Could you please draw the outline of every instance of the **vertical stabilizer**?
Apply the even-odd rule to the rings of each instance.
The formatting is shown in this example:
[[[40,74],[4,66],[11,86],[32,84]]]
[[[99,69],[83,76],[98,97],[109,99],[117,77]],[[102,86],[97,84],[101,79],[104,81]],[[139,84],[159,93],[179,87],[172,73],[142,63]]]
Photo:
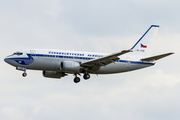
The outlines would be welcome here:
[[[150,47],[153,40],[154,38],[155,40],[155,37],[158,31],[159,25],[151,25],[150,27],[137,42],[131,49],[133,52],[133,54],[139,57],[144,58],[148,56],[149,55],[150,55],[151,50],[150,48],[152,47]]]

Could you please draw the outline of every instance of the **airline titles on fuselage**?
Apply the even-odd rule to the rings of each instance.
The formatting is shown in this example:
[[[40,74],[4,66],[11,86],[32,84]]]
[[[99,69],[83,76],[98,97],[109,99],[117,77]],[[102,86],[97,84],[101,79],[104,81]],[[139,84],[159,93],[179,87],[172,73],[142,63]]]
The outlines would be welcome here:
[[[84,54],[79,53],[75,53],[61,52],[57,52],[49,51],[49,54],[58,55],[64,55],[77,56],[85,56]],[[87,56],[90,57],[103,57],[103,55],[99,55],[89,54]]]

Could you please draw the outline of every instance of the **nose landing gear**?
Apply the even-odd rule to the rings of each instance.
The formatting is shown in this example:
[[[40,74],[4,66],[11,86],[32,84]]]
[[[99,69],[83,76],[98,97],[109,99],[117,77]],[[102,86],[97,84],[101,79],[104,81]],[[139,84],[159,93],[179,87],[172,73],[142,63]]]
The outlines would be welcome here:
[[[23,71],[25,72],[21,75],[24,77],[28,76],[27,75],[26,70],[26,68],[18,67],[15,68],[18,70]]]

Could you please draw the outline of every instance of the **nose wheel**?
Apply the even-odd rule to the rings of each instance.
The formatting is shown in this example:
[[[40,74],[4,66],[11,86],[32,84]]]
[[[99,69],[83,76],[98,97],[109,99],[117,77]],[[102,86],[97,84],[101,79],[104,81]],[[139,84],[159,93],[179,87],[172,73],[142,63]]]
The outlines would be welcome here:
[[[24,77],[28,76],[27,75],[27,73],[25,72],[21,75]]]

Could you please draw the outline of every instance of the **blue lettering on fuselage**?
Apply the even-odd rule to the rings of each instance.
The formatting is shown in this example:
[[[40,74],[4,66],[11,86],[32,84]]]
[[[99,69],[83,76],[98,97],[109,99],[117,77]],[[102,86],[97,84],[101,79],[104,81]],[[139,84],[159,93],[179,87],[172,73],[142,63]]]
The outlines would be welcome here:
[[[50,51],[47,53],[52,54],[65,55],[79,56],[84,56],[84,54],[77,53],[73,53],[59,52]],[[92,58],[99,57],[103,57],[103,55],[99,55],[89,54],[86,56],[90,57],[94,57]]]

